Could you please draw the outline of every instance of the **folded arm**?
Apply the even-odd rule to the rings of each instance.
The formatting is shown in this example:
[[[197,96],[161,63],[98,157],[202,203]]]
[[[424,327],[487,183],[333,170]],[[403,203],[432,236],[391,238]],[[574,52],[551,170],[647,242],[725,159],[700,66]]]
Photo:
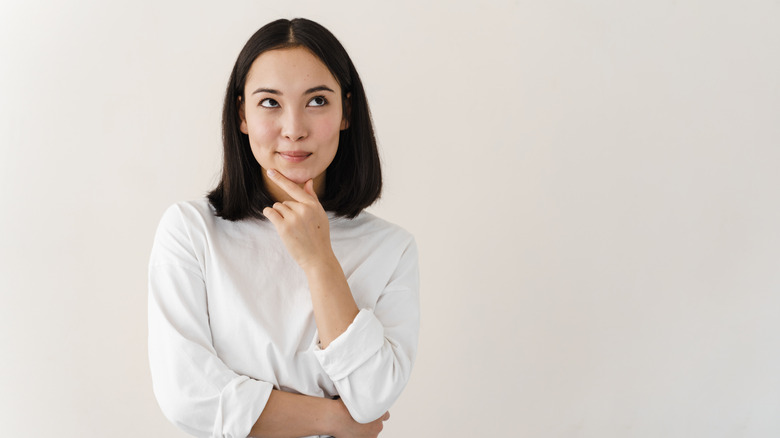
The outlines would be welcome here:
[[[218,437],[335,435],[339,437],[376,437],[387,415],[366,426],[355,422],[341,400],[286,393],[275,389],[273,384],[236,373],[219,358],[213,344],[210,325],[205,281],[180,211],[177,207],[172,207],[165,214],[158,229],[149,268],[149,299],[148,303],[149,357],[154,391],[162,411],[170,421],[189,434],[200,437]]]
[[[260,417],[251,430],[250,436],[257,438],[280,438],[316,435],[331,435],[341,438],[356,438],[360,437],[375,438],[383,428],[383,422],[390,418],[387,412],[381,417],[367,424],[357,423],[352,417],[341,400],[335,400],[289,393],[273,390]]]

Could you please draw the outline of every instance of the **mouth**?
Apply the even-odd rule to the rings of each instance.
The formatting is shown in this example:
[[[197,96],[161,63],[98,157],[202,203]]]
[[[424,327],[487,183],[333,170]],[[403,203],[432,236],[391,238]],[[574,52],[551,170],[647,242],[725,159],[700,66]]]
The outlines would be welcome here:
[[[276,153],[286,161],[295,163],[304,161],[307,158],[313,154],[305,151],[280,151]]]

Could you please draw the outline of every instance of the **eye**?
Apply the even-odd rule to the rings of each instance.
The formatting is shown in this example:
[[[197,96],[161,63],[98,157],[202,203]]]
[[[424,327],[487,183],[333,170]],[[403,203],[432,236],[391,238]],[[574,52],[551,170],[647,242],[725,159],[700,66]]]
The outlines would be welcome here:
[[[271,98],[265,98],[260,101],[259,105],[266,108],[275,108],[279,107],[279,105],[277,101]]]
[[[327,99],[322,96],[317,96],[313,98],[309,101],[309,106],[317,107],[324,106],[328,103]]]

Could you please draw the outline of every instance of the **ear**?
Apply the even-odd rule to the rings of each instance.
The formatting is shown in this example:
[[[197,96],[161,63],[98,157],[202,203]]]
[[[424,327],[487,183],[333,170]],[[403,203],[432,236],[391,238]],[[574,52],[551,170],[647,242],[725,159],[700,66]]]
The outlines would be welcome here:
[[[247,124],[246,120],[245,113],[244,103],[240,96],[239,96],[237,104],[239,117],[241,121],[240,126],[240,131],[245,134],[248,134]]]
[[[343,109],[342,122],[341,120],[340,130],[344,130],[349,128],[349,122],[351,114],[351,93],[347,93],[344,99],[343,106],[342,104]]]

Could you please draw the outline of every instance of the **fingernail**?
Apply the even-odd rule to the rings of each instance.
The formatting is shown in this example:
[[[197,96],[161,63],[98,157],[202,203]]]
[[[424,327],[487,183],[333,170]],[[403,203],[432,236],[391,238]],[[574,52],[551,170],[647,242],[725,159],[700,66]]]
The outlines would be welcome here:
[[[276,171],[272,169],[268,169],[270,170],[267,170],[267,175],[270,177],[272,177],[276,175]]]

